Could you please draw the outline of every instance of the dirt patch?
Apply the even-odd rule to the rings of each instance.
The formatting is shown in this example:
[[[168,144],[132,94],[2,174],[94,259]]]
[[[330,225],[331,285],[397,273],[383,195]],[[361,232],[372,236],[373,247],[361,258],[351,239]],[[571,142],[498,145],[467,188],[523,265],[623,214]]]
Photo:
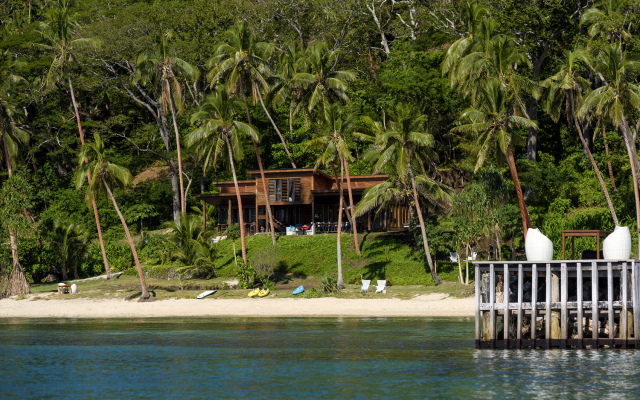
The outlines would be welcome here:
[[[147,169],[142,172],[134,177],[133,182],[133,187],[141,183],[154,180],[161,179],[165,178],[169,176],[169,166],[155,166]]]

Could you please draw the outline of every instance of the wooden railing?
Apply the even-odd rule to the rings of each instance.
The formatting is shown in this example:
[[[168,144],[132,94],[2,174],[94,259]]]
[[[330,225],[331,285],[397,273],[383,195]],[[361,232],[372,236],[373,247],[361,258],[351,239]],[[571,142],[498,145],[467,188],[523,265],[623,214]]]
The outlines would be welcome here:
[[[540,263],[526,262],[499,262],[495,261],[475,262],[475,280],[476,302],[475,331],[477,348],[514,347],[544,348],[591,347],[637,347],[640,336],[640,262],[636,260],[595,260],[583,261],[564,260]]]

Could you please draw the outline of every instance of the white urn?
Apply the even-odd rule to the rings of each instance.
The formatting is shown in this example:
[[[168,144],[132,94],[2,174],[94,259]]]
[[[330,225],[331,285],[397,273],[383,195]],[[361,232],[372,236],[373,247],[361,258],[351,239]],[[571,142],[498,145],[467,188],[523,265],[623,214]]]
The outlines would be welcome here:
[[[531,228],[527,230],[527,235],[525,241],[525,252],[528,261],[548,261],[553,260],[553,244],[551,240],[540,232],[540,230],[536,228]]]
[[[631,237],[629,227],[616,226],[611,234],[604,239],[603,244],[603,259],[629,259],[631,251]]]

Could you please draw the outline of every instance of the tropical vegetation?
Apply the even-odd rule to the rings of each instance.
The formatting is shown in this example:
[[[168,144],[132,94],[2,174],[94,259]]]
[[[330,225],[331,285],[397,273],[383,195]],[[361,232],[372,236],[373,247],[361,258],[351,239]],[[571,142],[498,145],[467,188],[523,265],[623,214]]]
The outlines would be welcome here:
[[[0,291],[3,297],[28,293],[30,283],[112,273],[129,269],[140,278],[141,299],[151,298],[144,277],[152,267],[170,268],[181,273],[238,276],[245,286],[268,285],[276,273],[294,273],[278,240],[271,209],[267,207],[269,240],[247,239],[241,212],[238,229],[230,226],[227,237],[240,239],[240,256],[232,264],[219,261],[236,259],[235,239],[219,242],[216,208],[199,202],[195,195],[216,192],[215,181],[234,181],[238,205],[241,201],[238,182],[257,169],[266,192],[265,169],[319,168],[340,184],[340,207],[348,220],[401,205],[411,210],[409,233],[388,236],[413,248],[411,255],[424,267],[412,283],[441,284],[442,276],[468,284],[474,273],[468,266],[448,261],[451,251],[467,258],[476,251],[481,258],[516,259],[523,256],[524,239],[530,227],[540,228],[560,248],[561,229],[612,229],[617,225],[634,226],[632,236],[640,242],[640,164],[637,153],[640,124],[640,11],[636,0],[538,1],[455,0],[438,2],[367,0],[52,0],[28,1],[10,0],[0,3],[0,236]],[[331,236],[332,268],[324,278],[339,288],[358,277],[353,273],[374,260],[365,231]],[[384,173],[388,181],[367,190],[358,205],[353,199],[351,176]],[[594,245],[585,238],[576,241],[578,252]],[[379,251],[390,258],[391,246],[387,241]]]

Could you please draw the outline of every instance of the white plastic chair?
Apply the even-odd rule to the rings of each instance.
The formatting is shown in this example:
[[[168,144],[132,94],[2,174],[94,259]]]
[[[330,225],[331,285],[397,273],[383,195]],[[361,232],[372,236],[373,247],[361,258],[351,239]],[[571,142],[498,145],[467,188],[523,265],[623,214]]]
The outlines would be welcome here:
[[[450,252],[450,260],[453,262],[457,262],[458,260],[458,256],[457,252]]]
[[[371,281],[372,280],[362,280],[361,292],[367,293],[369,289]]]
[[[470,254],[472,255],[467,258],[470,261],[476,260],[477,254],[477,252],[473,252]]]
[[[377,288],[375,293],[383,293],[384,290],[385,292],[386,280],[377,280]]]

